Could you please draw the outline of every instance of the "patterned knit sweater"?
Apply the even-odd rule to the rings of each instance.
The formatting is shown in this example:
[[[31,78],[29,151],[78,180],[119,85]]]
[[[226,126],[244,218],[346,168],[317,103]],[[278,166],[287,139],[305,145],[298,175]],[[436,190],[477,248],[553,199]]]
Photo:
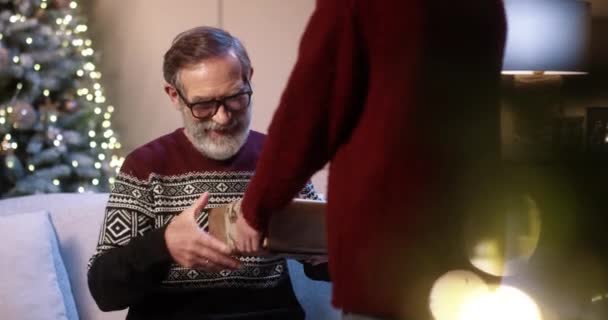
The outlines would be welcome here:
[[[243,268],[235,271],[226,270],[215,273],[181,267],[173,262],[164,241],[164,231],[171,219],[188,207],[205,191],[210,193],[207,209],[219,206],[241,198],[255,167],[264,136],[256,132],[250,132],[247,142],[233,158],[225,161],[217,161],[204,157],[189,141],[181,128],[137,149],[126,158],[109,199],[96,251],[89,264],[88,278],[90,290],[99,307],[105,311],[129,308],[127,319],[304,319],[303,311],[294,295],[289,278],[285,259],[276,258],[242,257]],[[310,183],[299,193],[302,198],[319,199]],[[206,209],[198,219],[199,226],[204,229],[208,228]]]

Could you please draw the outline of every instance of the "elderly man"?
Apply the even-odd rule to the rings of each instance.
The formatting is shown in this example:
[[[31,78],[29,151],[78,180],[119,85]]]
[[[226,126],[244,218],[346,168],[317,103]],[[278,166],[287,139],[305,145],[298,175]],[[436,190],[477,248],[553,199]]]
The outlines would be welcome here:
[[[250,130],[252,88],[250,83],[253,72],[246,50],[238,40],[223,30],[207,27],[198,27],[178,35],[164,57],[163,71],[166,82],[165,90],[173,105],[183,116],[184,127],[148,143],[129,154],[122,167],[109,200],[96,252],[89,264],[89,288],[101,310],[129,309],[127,319],[304,319],[304,313],[295,296],[289,279],[285,260],[278,258],[246,257],[234,258],[226,245],[207,234],[207,213],[204,209],[228,203],[241,197],[252,175],[264,138],[262,134]],[[309,183],[300,195],[305,198],[318,198]]]

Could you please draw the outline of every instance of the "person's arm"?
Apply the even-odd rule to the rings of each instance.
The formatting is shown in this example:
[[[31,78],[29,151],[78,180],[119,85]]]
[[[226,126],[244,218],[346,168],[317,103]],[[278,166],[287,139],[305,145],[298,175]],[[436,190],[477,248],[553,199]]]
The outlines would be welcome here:
[[[94,299],[101,310],[106,311],[125,309],[159,286],[167,271],[170,266],[172,259],[166,246],[164,237],[165,227],[154,229],[154,222],[151,216],[151,204],[146,202],[146,193],[151,192],[147,186],[131,182],[131,178],[121,173],[117,178],[113,191],[110,197],[96,251],[89,263],[88,278],[89,289]]]
[[[313,14],[305,31],[300,45],[299,56],[272,122],[254,176],[246,191],[242,205],[245,220],[258,231],[265,231],[270,215],[289,203],[313,173],[321,169],[326,162],[330,161],[341,145],[347,142],[351,132],[356,126],[365,99],[367,66],[365,52],[361,47],[360,32],[357,32],[357,24],[350,1],[318,1],[316,10]]]

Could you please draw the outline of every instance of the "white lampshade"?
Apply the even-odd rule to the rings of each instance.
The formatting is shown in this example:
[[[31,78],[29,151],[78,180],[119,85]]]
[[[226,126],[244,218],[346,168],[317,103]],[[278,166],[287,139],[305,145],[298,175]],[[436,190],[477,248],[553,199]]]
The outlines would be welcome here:
[[[503,69],[503,74],[524,74],[536,72],[542,72],[546,74],[585,74],[590,33],[590,4],[584,1],[572,0],[504,0],[508,25],[507,41]]]

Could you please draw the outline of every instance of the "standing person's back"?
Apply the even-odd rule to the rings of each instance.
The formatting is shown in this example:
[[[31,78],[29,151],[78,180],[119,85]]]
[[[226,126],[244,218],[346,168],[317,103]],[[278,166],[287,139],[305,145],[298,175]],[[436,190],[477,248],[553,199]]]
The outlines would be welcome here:
[[[498,93],[506,26],[502,2],[498,0],[332,1],[317,1],[317,8],[303,37],[298,61],[269,130],[269,134],[254,177],[246,193],[243,208],[246,220],[259,230],[264,230],[269,215],[285,204],[312,174],[327,162],[331,162],[328,186],[328,237],[331,277],[334,284],[334,304],[346,312],[379,316],[425,319],[428,312],[428,298],[433,280],[453,268],[466,266],[466,254],[462,239],[463,216],[474,192],[464,181],[491,168],[499,159],[499,108]],[[280,184],[272,184],[273,177],[281,177]]]

